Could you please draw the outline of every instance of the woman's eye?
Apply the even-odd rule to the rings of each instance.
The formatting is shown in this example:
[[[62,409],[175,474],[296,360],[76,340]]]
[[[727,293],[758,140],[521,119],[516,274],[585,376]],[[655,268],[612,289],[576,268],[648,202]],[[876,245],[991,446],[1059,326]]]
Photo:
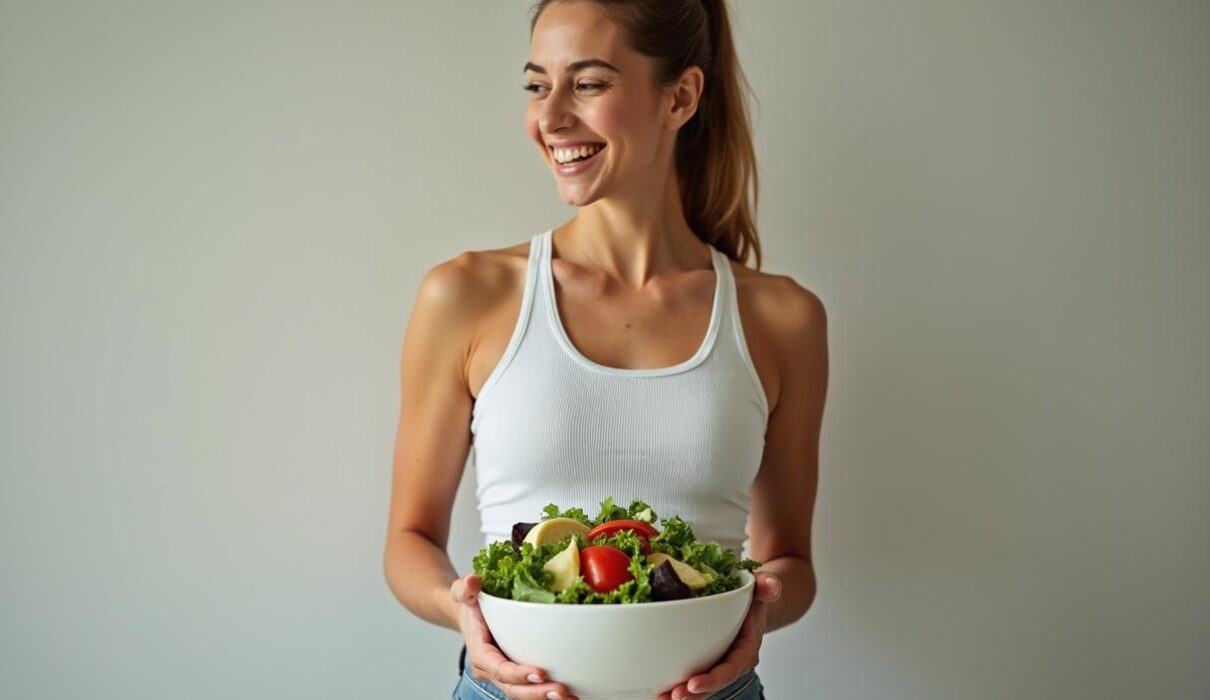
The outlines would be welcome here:
[[[607,85],[603,83],[588,82],[590,83],[580,83],[576,86],[578,90],[593,91],[603,90]],[[530,92],[532,94],[536,94],[546,89],[546,86],[534,83],[528,83],[523,85],[523,90]]]

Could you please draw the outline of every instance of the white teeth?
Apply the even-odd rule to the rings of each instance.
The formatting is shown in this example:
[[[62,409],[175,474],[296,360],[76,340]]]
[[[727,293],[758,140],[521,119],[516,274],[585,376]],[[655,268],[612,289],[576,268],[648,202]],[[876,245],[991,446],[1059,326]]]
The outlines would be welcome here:
[[[564,164],[575,159],[591,155],[599,151],[604,146],[598,145],[585,146],[569,149],[558,148],[554,149],[554,157],[557,162]]]

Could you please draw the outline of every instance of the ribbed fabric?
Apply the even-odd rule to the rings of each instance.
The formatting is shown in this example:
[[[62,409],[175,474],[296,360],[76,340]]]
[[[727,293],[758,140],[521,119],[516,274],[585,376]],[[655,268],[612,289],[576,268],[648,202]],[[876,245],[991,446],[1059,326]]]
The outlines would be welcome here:
[[[600,501],[610,494],[622,508],[635,498],[648,502],[661,518],[679,515],[692,526],[699,539],[714,540],[747,556],[746,526],[751,484],[759,468],[768,416],[767,400],[747,348],[736,302],[735,283],[726,255],[711,247],[716,284],[708,332],[695,355],[680,364],[661,368],[626,369],[603,366],[582,355],[572,344],[558,315],[550,262],[552,229],[532,237],[521,311],[504,354],[484,384],[471,412],[472,460],[476,474],[478,506],[485,543],[510,539],[513,523],[539,521],[543,506],[580,507],[592,518],[598,513]]]

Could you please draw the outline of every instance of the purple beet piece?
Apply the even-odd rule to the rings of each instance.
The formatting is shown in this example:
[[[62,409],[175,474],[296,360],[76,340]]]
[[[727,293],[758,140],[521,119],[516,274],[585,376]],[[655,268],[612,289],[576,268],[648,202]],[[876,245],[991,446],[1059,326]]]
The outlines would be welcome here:
[[[677,575],[670,561],[666,560],[658,566],[653,568],[651,574],[651,599],[655,601],[676,600],[690,597],[691,593],[689,588]]]
[[[520,555],[522,542],[528,533],[538,523],[533,523],[517,522],[512,529],[512,545],[516,553]]]

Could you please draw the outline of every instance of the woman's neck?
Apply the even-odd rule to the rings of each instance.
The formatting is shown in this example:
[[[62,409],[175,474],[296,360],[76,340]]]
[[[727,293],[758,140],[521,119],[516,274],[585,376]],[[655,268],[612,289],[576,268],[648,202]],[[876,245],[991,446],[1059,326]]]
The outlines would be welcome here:
[[[695,235],[685,218],[675,175],[664,186],[640,191],[622,192],[580,208],[574,217],[553,231],[559,258],[596,269],[638,289],[654,277],[696,269],[708,269],[711,265],[708,247]]]

